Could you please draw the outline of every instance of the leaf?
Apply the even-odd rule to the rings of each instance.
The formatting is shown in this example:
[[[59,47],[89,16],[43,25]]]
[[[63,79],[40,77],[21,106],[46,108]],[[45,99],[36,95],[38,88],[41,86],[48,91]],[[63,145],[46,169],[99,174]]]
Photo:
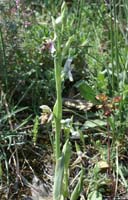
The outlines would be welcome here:
[[[62,153],[63,151],[64,157],[64,172],[63,187],[63,195],[64,197],[68,197],[69,189],[68,185],[69,179],[69,166],[71,154],[71,142],[70,144],[69,140],[67,140],[64,145],[63,148]]]
[[[87,200],[102,200],[102,194],[99,192],[95,190],[90,193],[89,194]]]
[[[120,176],[125,187],[126,188],[128,188],[128,184],[126,178],[125,179],[124,174],[121,169],[121,166],[119,166],[118,172]]]
[[[61,110],[59,106],[58,108],[58,100],[56,100],[53,110],[53,115],[55,118],[56,119],[61,120],[62,116]]]
[[[62,153],[63,151],[64,157],[64,164],[66,169],[68,169],[69,164],[71,155],[71,145],[69,141],[70,140],[67,140],[64,145],[63,148]]]
[[[75,143],[76,151],[78,156],[80,156],[78,155],[82,153],[79,145],[76,141]]]
[[[84,169],[82,167],[80,177],[78,182],[71,195],[71,200],[77,200],[82,190],[83,182]]]
[[[97,79],[97,85],[100,90],[101,88],[103,92],[105,90],[106,92],[107,89],[108,81],[104,74],[102,72],[98,74]]]
[[[98,127],[98,126],[102,127],[100,126],[106,126],[107,122],[106,122],[102,120],[97,119],[95,120],[89,120],[84,123],[84,127],[85,129]]]
[[[55,174],[54,182],[53,193],[53,199],[55,200],[59,200],[61,195],[62,188],[62,184],[64,171],[64,155],[62,155],[57,161],[56,165]]]
[[[17,127],[13,130],[16,131],[22,127],[26,124],[27,124],[30,119],[31,119],[32,115],[29,116],[25,119],[24,120],[20,125],[16,126]]]
[[[84,81],[80,81],[80,82],[76,84],[76,86],[79,90],[82,97],[83,96],[85,100],[91,101],[93,103],[97,103],[97,101],[95,97],[96,97],[96,94],[94,90]]]
[[[24,108],[15,109],[17,110],[12,110],[9,114],[5,115],[4,116],[4,117],[0,119],[0,124],[3,120],[7,120],[7,119],[12,117],[16,115],[16,114],[25,110],[29,108],[27,107],[22,107]]]
[[[75,36],[73,35],[71,36],[70,36],[63,49],[62,53],[62,57],[64,57],[68,52],[72,43],[74,40]]]

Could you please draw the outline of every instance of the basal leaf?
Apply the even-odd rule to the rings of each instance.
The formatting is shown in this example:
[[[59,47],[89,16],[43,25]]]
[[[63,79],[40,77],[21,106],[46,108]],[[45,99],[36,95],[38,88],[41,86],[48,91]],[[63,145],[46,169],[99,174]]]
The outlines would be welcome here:
[[[80,92],[81,96],[85,98],[85,100],[90,101],[93,103],[96,103],[97,101],[95,97],[96,97],[96,93],[95,92],[92,88],[92,87],[88,85],[85,81],[80,81],[76,86]]]
[[[71,200],[77,200],[82,190],[83,182],[84,169],[82,167],[80,177],[78,182],[71,195]]]
[[[89,194],[87,200],[102,200],[102,194],[99,192],[95,190],[90,193]]]
[[[64,171],[64,155],[62,155],[57,161],[55,172],[54,184],[53,191],[53,199],[56,200],[60,200],[61,192],[62,188],[62,184]]]

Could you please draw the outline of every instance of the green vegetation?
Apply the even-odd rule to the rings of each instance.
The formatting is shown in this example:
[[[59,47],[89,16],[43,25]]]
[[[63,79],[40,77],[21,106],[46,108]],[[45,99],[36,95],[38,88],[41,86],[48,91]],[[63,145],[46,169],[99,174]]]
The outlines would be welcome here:
[[[53,200],[76,200],[80,199],[95,200],[123,198],[128,199],[128,172],[127,168],[128,156],[128,83],[127,77],[128,73],[128,4],[127,0],[102,0],[98,1],[70,0],[65,1],[59,0],[40,0],[36,1],[32,0],[0,0],[0,7],[0,117],[0,195],[1,199],[23,199],[28,195],[37,200],[38,192],[33,194],[32,189],[36,175],[40,182],[44,181],[44,186],[53,190],[47,192],[48,196],[53,197]],[[54,181],[50,180],[51,187],[46,179],[52,175],[46,176],[43,167],[46,163],[46,171],[49,166],[49,156],[47,160],[47,154],[50,154],[50,166],[52,166],[54,173]],[[46,192],[42,192],[44,196]]]

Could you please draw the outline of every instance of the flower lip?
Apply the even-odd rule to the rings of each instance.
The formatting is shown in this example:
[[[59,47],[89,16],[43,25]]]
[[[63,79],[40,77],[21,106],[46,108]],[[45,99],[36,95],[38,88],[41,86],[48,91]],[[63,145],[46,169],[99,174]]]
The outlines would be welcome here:
[[[46,40],[41,49],[42,51],[47,50],[52,54],[54,54],[54,53],[56,50],[54,46],[54,44],[53,40],[49,39],[50,40]]]

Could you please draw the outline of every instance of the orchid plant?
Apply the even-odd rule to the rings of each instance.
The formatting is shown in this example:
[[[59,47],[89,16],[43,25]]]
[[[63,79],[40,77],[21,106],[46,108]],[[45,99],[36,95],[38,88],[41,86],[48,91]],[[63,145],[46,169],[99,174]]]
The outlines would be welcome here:
[[[69,38],[62,50],[62,41],[64,33],[64,28],[66,24],[67,13],[67,9],[65,1],[62,5],[61,10],[61,14],[56,20],[52,17],[52,21],[54,32],[54,42],[55,47],[53,48],[53,43],[52,45],[54,59],[55,78],[56,82],[56,101],[53,110],[53,115],[55,126],[55,158],[56,162],[55,171],[54,183],[53,194],[53,199],[56,200],[64,199],[68,197],[69,197],[68,185],[69,173],[69,165],[71,153],[71,145],[69,141],[69,139],[67,139],[61,151],[60,145],[61,145],[60,139],[61,137],[61,131],[62,111],[62,83],[63,77],[64,79],[63,73],[70,75],[70,79],[72,80],[73,79],[71,75],[71,70],[68,69],[68,73],[66,68],[66,70],[65,70],[67,63],[65,63],[64,70],[62,70],[62,62],[66,55],[69,54],[70,45],[74,40],[74,35],[69,37]],[[76,200],[81,192],[83,175],[83,170],[82,168],[79,181],[76,186],[71,196],[71,200]],[[67,58],[68,66],[69,69],[71,62],[72,59]]]

